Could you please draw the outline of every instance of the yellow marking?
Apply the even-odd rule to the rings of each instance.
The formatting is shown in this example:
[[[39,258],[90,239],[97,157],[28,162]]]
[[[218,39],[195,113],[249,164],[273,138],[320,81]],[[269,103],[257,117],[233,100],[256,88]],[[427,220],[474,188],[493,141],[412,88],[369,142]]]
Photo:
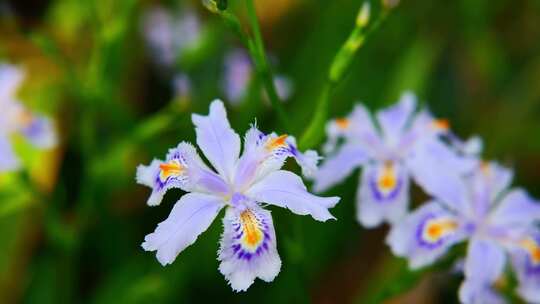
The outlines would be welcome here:
[[[450,128],[450,124],[448,120],[446,119],[435,119],[437,120],[433,120],[433,122],[432,122],[434,127],[439,130],[447,130]]]
[[[27,110],[23,110],[23,111],[19,113],[18,118],[18,122],[23,126],[28,126],[33,122],[34,118],[34,117],[31,112]]]
[[[257,218],[255,216],[250,210],[246,210],[241,213],[240,218],[244,234],[243,240],[251,249],[255,249],[260,243],[263,239],[263,234],[258,224]]]
[[[381,176],[380,177],[378,182],[379,188],[383,190],[384,191],[389,191],[395,188],[397,184],[397,178],[395,172],[393,162],[389,161],[384,164],[384,166],[383,171]]]
[[[533,263],[534,264],[540,264],[540,245],[537,244],[534,240],[530,239],[527,239],[521,242],[521,246],[526,250],[527,250],[530,256]]]
[[[425,228],[425,233],[429,241],[435,242],[447,235],[451,233],[457,229],[458,225],[454,220],[446,219],[440,219],[438,220],[432,220],[428,222]]]
[[[335,120],[336,124],[340,130],[341,129],[344,130],[348,128],[350,124],[350,121],[346,118],[339,118]]]
[[[162,179],[163,180],[167,179],[170,176],[175,175],[179,175],[183,172],[184,168],[177,160],[172,160],[172,161],[168,163],[164,163],[160,164],[160,171],[161,169],[160,175]]]
[[[266,148],[271,151],[277,148],[282,147],[286,145],[286,140],[288,136],[288,135],[285,134],[269,140],[267,144],[266,143]]]

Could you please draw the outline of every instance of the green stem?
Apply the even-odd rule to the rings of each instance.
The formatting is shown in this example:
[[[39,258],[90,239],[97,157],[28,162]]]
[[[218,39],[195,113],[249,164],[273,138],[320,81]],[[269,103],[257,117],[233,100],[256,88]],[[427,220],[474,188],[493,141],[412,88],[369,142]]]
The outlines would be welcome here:
[[[299,145],[301,149],[308,149],[317,145],[324,138],[324,128],[328,115],[328,109],[331,97],[335,88],[342,80],[345,74],[349,69],[359,49],[364,45],[365,41],[380,25],[387,17],[389,10],[386,9],[381,12],[376,20],[372,23],[370,27],[366,28],[367,22],[358,22],[346,41],[341,47],[334,58],[330,66],[326,82],[321,92],[313,118],[300,139]]]
[[[281,124],[283,125],[284,129],[289,130],[289,125],[286,113],[281,103],[275,87],[271,70],[266,58],[264,45],[254,5],[252,0],[246,0],[250,26],[253,32],[254,38],[250,37],[242,28],[241,24],[237,17],[226,10],[224,11],[214,11],[222,17],[225,22],[237,35],[241,41],[247,48],[250,56],[256,67],[257,72],[261,78],[263,84],[271,103],[277,114]]]
[[[246,5],[248,14],[248,18],[251,29],[254,36],[254,48],[248,46],[251,52],[252,58],[254,61],[258,71],[261,77],[268,96],[272,104],[278,115],[278,117],[285,130],[291,130],[288,126],[289,124],[286,113],[279,98],[274,82],[274,78],[266,56],[264,44],[253,0],[246,0]]]

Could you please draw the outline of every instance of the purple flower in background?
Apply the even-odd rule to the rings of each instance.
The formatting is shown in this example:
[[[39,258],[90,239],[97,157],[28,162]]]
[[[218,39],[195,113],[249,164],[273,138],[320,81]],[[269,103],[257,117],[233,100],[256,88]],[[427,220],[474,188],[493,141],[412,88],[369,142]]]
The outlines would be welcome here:
[[[172,66],[178,57],[179,58],[185,50],[196,45],[199,40],[201,31],[201,24],[199,18],[193,10],[189,9],[184,10],[180,16],[174,16],[168,11],[161,7],[156,7],[149,10],[144,17],[143,24],[145,38],[151,50],[156,61],[165,66]]]
[[[465,280],[460,289],[460,301],[464,303],[500,303],[505,301],[491,288],[493,284],[503,273],[508,257],[512,260],[520,284],[518,292],[527,302],[540,303],[540,231],[534,222],[540,220],[540,205],[531,199],[523,189],[509,189],[513,173],[509,170],[492,163],[481,165],[467,176],[456,174],[440,181],[427,179],[424,184],[427,192],[435,198],[432,202],[427,203],[406,217],[403,221],[392,228],[387,240],[394,254],[408,258],[410,267],[416,269],[430,264],[442,256],[455,244],[469,239],[467,256],[464,265]],[[433,175],[438,174],[438,170],[433,170]]]
[[[367,227],[374,227],[385,221],[392,223],[402,218],[408,210],[410,180],[411,176],[421,187],[426,175],[435,180],[444,180],[447,171],[465,172],[473,168],[475,161],[461,156],[455,149],[441,140],[441,135],[448,134],[448,123],[443,120],[436,120],[424,109],[415,115],[416,99],[414,95],[406,93],[396,105],[379,111],[376,116],[378,128],[363,105],[357,105],[349,117],[332,121],[327,126],[328,141],[325,145],[324,149],[328,156],[314,177],[314,191],[323,191],[336,184],[352,173],[354,169],[361,166],[363,170],[357,195],[357,218],[361,224]],[[344,143],[338,146],[340,139]]]
[[[225,58],[223,88],[227,100],[232,104],[236,104],[240,103],[247,93],[247,89],[252,76],[252,66],[251,61],[247,53],[240,49],[235,49],[227,54]]]
[[[223,103],[217,99],[210,106],[209,116],[193,114],[192,120],[196,128],[197,143],[213,168],[208,167],[198,155],[195,147],[185,142],[170,150],[165,161],[155,160],[148,166],[139,166],[137,173],[137,182],[152,188],[152,193],[148,201],[148,205],[159,205],[167,189],[179,188],[187,192],[174,206],[168,218],[160,224],[154,232],[146,236],[142,247],[148,251],[157,251],[156,257],[163,266],[172,263],[180,252],[193,243],[201,233],[207,229],[222,208],[227,208],[223,222],[224,228],[218,258],[221,262],[219,269],[235,291],[246,291],[257,277],[268,282],[272,281],[280,271],[281,261],[276,248],[276,238],[270,212],[262,208],[261,203],[270,204],[289,209],[296,214],[309,215],[322,222],[334,217],[327,211],[340,200],[336,197],[324,198],[313,195],[308,192],[300,177],[291,172],[281,169],[286,159],[292,157],[299,163],[305,173],[310,173],[316,165],[319,156],[313,151],[299,152],[292,137],[286,135],[264,134],[254,126],[249,129],[245,137],[243,152],[240,156],[240,138],[229,125]]]
[[[223,90],[229,103],[236,105],[240,103],[246,96],[254,72],[251,60],[248,54],[244,51],[240,49],[235,49],[227,54],[225,58],[223,85]],[[293,89],[293,85],[290,79],[284,75],[276,75],[274,78],[274,83],[278,96],[282,101],[286,101],[290,96]],[[266,91],[264,91],[264,97],[267,99]]]
[[[0,105],[3,109],[0,113],[0,172],[5,171],[12,171],[18,169],[20,166],[19,158],[15,155],[11,144],[10,137],[15,134],[19,134],[25,137],[30,143],[39,148],[45,149],[50,148],[56,144],[56,135],[49,119],[35,114],[31,112],[27,109],[17,100],[16,93],[21,84],[24,77],[23,71],[14,65],[4,64],[0,64]]]
[[[178,74],[173,78],[172,83],[173,89],[175,97],[176,98],[182,102],[191,100],[192,85],[191,81],[188,75],[184,74]]]

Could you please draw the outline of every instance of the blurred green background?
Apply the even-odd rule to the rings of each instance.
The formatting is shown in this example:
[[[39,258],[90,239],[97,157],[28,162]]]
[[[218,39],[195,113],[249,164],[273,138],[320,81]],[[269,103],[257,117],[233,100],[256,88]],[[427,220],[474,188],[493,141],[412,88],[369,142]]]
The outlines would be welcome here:
[[[460,277],[436,267],[418,274],[406,271],[404,261],[392,257],[384,244],[386,228],[370,231],[362,230],[354,218],[357,173],[328,193],[342,197],[341,203],[331,211],[339,221],[321,223],[271,206],[283,265],[280,275],[270,284],[258,280],[246,293],[234,294],[219,272],[216,254],[222,227],[219,219],[171,265],[163,268],[151,253],[140,248],[144,236],[166,217],[181,191],[170,191],[160,207],[149,208],[145,204],[150,189],[134,184],[135,166],[163,155],[181,140],[195,141],[190,113],[207,113],[210,100],[225,97],[222,87],[225,54],[243,45],[229,28],[198,1],[72,0],[16,0],[0,2],[0,61],[22,65],[28,76],[18,95],[27,105],[56,118],[62,143],[54,151],[36,152],[17,142],[27,170],[0,176],[0,303],[296,303],[455,303]],[[413,90],[438,117],[449,118],[456,133],[465,138],[476,133],[484,138],[486,158],[499,160],[516,169],[516,183],[523,185],[536,197],[540,197],[540,126],[540,2],[535,0],[475,0],[437,1],[403,0],[360,50],[352,66],[330,100],[331,117],[346,115],[359,100],[374,110],[393,103],[404,90]],[[288,77],[293,85],[292,95],[284,105],[292,127],[291,134],[299,137],[310,120],[331,60],[352,29],[362,0],[255,0],[266,46],[272,58],[273,70]],[[201,21],[201,35],[169,68],[158,64],[144,39],[144,14],[158,5],[176,16],[191,8]],[[261,81],[255,77],[251,80],[247,94],[239,103],[227,105],[232,127],[242,135],[255,119],[263,131],[284,130],[261,91]],[[175,92],[171,79],[180,72],[188,76],[192,84],[188,95]],[[244,1],[230,0],[230,10],[246,23]],[[416,205],[426,198],[416,189],[412,198]],[[379,2],[372,1],[374,19],[378,13]]]

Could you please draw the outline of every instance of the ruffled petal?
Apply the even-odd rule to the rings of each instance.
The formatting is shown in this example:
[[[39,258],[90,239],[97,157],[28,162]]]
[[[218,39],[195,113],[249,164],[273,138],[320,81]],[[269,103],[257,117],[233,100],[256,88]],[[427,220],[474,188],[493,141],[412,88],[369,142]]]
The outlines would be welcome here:
[[[228,193],[228,187],[221,177],[216,174],[206,167],[191,144],[182,141],[175,149],[170,149],[165,161],[153,160],[149,166],[140,165],[137,169],[136,179],[138,183],[148,186],[152,188],[152,193],[148,201],[148,205],[153,206],[160,204],[166,191],[173,188],[178,188],[189,192],[193,191],[221,195]]]
[[[377,119],[384,135],[386,140],[390,143],[397,143],[403,133],[415,110],[416,106],[416,97],[411,91],[403,94],[397,104],[382,110],[377,113]]]
[[[360,146],[353,144],[346,143],[333,155],[325,158],[325,160],[315,175],[313,189],[317,192],[321,192],[340,182],[348,176],[359,166],[365,163],[368,159],[368,158],[364,151]]]
[[[218,253],[218,260],[221,261],[219,269],[231,286],[234,291],[246,291],[253,283],[257,277],[267,282],[273,281],[280,271],[281,265],[281,261],[276,248],[276,237],[270,212],[253,204],[246,208],[228,208],[223,221],[224,230],[220,244],[220,249]]]
[[[0,134],[0,172],[11,171],[17,170],[21,166],[19,158],[15,155],[10,141],[8,137]]]
[[[436,202],[429,202],[419,208],[392,227],[386,241],[395,255],[407,258],[411,269],[417,269],[431,264],[440,257],[446,253],[451,246],[463,240],[466,236],[463,225],[455,215],[444,208]]]
[[[237,189],[244,189],[264,178],[270,173],[281,169],[287,159],[292,156],[302,169],[304,176],[313,176],[317,170],[317,165],[320,158],[316,151],[310,150],[303,153],[297,149],[295,137],[284,135],[279,136],[274,133],[266,135],[257,129],[256,126],[252,126],[245,135],[245,145],[243,153],[239,160],[234,177],[234,183]]]
[[[459,292],[460,301],[467,304],[480,303],[494,303],[493,300],[499,297],[492,291],[491,287],[495,282],[503,273],[506,261],[505,253],[502,247],[492,241],[474,238],[470,241],[464,269],[465,275],[465,280]]]
[[[392,223],[401,219],[407,212],[409,201],[409,177],[401,164],[393,161],[389,161],[382,163],[378,162],[364,166],[357,196],[357,219],[363,226],[371,228],[377,226],[385,221]]]
[[[286,208],[299,215],[311,215],[315,220],[324,221],[334,218],[327,209],[334,207],[339,201],[339,197],[322,197],[316,196],[308,192],[300,177],[291,172],[280,170],[271,173],[260,181],[249,188],[246,193],[247,196],[258,202],[262,202]]]
[[[197,141],[198,146],[202,149],[203,153],[220,175],[227,181],[231,180],[234,168],[240,152],[240,138],[230,126],[223,102],[219,100],[214,100],[210,106],[210,112],[208,116],[204,116],[196,114],[192,114],[192,121],[196,127]]]
[[[187,193],[174,206],[169,216],[165,221],[161,222],[153,233],[147,235],[142,246],[145,251],[157,251],[156,256],[159,262],[164,266],[173,262],[181,251],[195,242],[197,238],[202,232],[206,231],[223,206],[222,200],[218,197],[210,195],[198,193]]]

